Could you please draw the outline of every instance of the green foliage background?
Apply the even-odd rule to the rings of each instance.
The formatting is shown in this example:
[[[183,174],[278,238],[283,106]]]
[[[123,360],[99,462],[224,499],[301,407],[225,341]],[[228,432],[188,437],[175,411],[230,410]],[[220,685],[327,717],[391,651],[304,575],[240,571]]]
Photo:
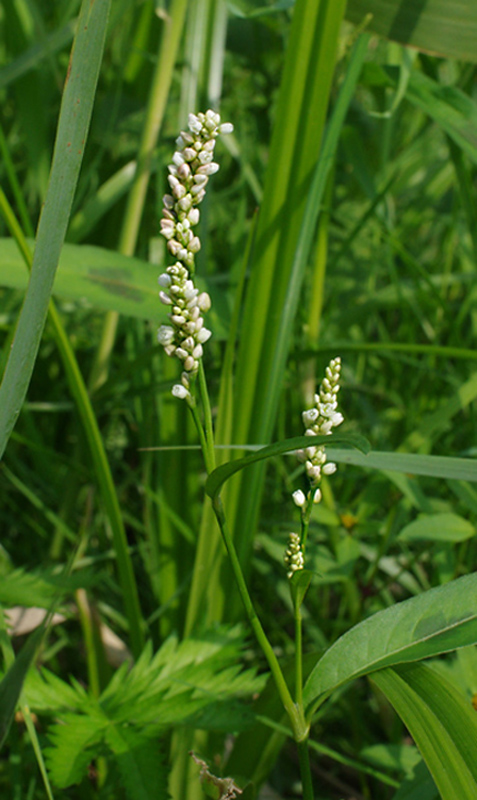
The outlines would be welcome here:
[[[75,45],[81,76],[96,81],[90,46],[101,64],[87,142],[71,168],[79,177],[69,185],[71,213],[61,192],[62,161],[47,183],[80,1],[5,0],[0,11],[0,369],[4,375],[32,264],[46,264],[55,298],[42,334],[38,292],[32,293],[37,322],[24,305],[25,352],[34,366],[33,327],[40,346],[30,383],[27,362],[20,361],[15,376],[28,392],[17,421],[8,412],[9,372],[1,385],[2,442],[7,446],[0,467],[0,604],[58,610],[64,621],[49,628],[26,683],[17,682],[21,715],[13,723],[0,759],[0,790],[8,797],[134,798],[203,796],[190,748],[207,758],[217,774],[232,775],[253,795],[266,781],[278,798],[298,796],[297,766],[273,686],[265,683],[266,664],[246,630],[204,490],[205,476],[188,410],[169,393],[178,371],[156,345],[156,329],[165,316],[157,297],[157,276],[168,258],[158,230],[168,163],[188,112],[215,106],[236,131],[217,146],[221,170],[212,180],[202,216],[197,275],[213,301],[205,363],[215,416],[219,465],[255,446],[302,435],[301,416],[330,357],[342,355],[344,432],[365,435],[373,450],[370,456],[338,450],[339,472],[324,485],[324,501],[313,511],[308,565],[315,573],[304,607],[308,673],[324,650],[360,620],[475,570],[476,558],[476,218],[477,110],[473,51],[477,25],[474,8],[428,2],[422,19],[385,19],[389,4],[360,2],[340,3],[254,3],[247,0],[128,0],[92,2],[98,40]],[[455,712],[477,692],[477,663],[473,647],[426,667],[385,668],[373,682],[341,686],[319,710],[311,735],[313,769],[323,800],[355,796],[380,800],[438,796],[436,787],[385,695],[397,706],[416,696],[440,719],[422,687],[444,673]],[[282,559],[289,531],[299,524],[289,492],[305,486],[294,457],[276,456],[231,479],[224,494],[235,539],[264,627],[285,664],[293,654],[293,616]],[[6,672],[24,639],[8,636],[3,623],[0,638]],[[53,216],[37,226],[47,192],[57,203]],[[423,48],[423,53],[377,36],[376,32]],[[64,100],[63,122],[79,129]],[[105,627],[119,638],[105,644]],[[131,671],[117,662],[135,658]]]

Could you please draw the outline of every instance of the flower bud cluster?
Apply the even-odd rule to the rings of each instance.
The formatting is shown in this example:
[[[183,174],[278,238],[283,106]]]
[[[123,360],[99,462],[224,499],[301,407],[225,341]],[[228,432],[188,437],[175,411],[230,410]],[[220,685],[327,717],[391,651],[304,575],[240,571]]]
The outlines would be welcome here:
[[[296,571],[304,569],[304,557],[300,541],[300,536],[296,533],[290,533],[289,538],[288,545],[284,555],[284,560],[285,564],[288,568],[287,577],[290,579]]]
[[[161,288],[159,296],[162,303],[170,308],[169,318],[172,325],[162,325],[158,332],[158,340],[169,356],[175,355],[181,360],[183,368],[181,383],[174,386],[172,391],[174,396],[184,399],[190,395],[190,383],[196,377],[203,352],[202,345],[211,337],[211,332],[205,328],[202,314],[208,310],[211,304],[209,295],[198,291],[193,282],[195,254],[200,250],[200,241],[193,231],[200,218],[198,206],[204,198],[209,176],[218,171],[219,167],[213,160],[216,136],[232,132],[233,126],[229,123],[220,124],[220,115],[209,109],[205,114],[189,114],[189,132],[182,132],[176,141],[177,149],[173,156],[168,178],[172,194],[166,194],[163,199],[163,217],[161,221],[161,233],[166,238],[168,250],[177,261],[158,277]]]
[[[315,395],[315,406],[303,412],[302,417],[306,429],[305,436],[327,435],[331,434],[332,430],[343,422],[343,415],[337,411],[337,397],[340,387],[339,382],[341,366],[341,361],[339,357],[330,361],[319,389],[319,393]],[[305,469],[314,493],[314,502],[321,502],[321,490],[317,488],[321,481],[323,475],[332,475],[336,470],[336,463],[328,462],[324,446],[312,446],[296,452],[298,457],[305,465]]]

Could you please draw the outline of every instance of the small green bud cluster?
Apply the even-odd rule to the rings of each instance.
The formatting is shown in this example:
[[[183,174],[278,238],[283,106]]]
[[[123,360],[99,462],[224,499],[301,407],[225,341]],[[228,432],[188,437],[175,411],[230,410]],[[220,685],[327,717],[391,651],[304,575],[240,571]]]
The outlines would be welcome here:
[[[211,302],[207,292],[199,293],[193,282],[195,254],[200,250],[200,241],[192,230],[199,223],[200,213],[197,207],[203,200],[209,176],[218,171],[219,167],[212,159],[217,135],[230,133],[234,127],[229,123],[220,123],[220,115],[209,109],[205,114],[189,114],[189,132],[182,132],[176,141],[177,149],[173,156],[168,178],[172,193],[163,196],[163,217],[161,221],[161,234],[166,238],[169,251],[177,261],[159,276],[160,291],[159,296],[162,303],[170,308],[169,318],[172,325],[161,325],[158,332],[158,340],[168,355],[174,355],[181,360],[183,368],[181,383],[174,386],[172,390],[173,395],[182,399],[189,397],[191,381],[196,378],[203,351],[202,346],[212,334],[204,325],[203,313],[209,310]]]
[[[288,545],[284,555],[284,562],[288,569],[287,576],[290,579],[296,571],[304,569],[304,558],[299,535],[293,532],[289,534]]]

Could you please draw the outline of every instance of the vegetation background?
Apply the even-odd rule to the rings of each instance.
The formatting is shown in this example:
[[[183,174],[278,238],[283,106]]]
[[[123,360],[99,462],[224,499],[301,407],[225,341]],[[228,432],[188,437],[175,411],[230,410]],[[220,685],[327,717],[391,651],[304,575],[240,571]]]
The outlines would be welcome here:
[[[365,470],[360,454],[337,453],[340,466],[312,520],[314,584],[305,605],[305,646],[316,654],[369,614],[472,571],[475,565],[476,475],[476,210],[477,116],[475,70],[476,11],[469,4],[458,18],[452,2],[444,12],[429,0],[422,20],[380,8],[379,2],[343,4],[206,0],[115,0],[107,22],[108,2],[95,0],[93,54],[77,39],[78,75],[93,83],[101,62],[89,134],[87,112],[64,103],[61,115],[78,144],[68,198],[61,181],[67,153],[56,146],[57,166],[47,183],[80,1],[4,0],[0,13],[0,177],[0,367],[4,373],[24,297],[35,232],[47,191],[57,204],[46,203],[34,257],[44,267],[45,305],[35,290],[17,370],[10,360],[0,392],[3,461],[0,468],[0,601],[5,611],[1,640],[5,670],[37,621],[30,609],[56,609],[61,615],[45,637],[37,661],[46,671],[30,673],[0,763],[0,791],[11,798],[145,798],[202,796],[197,767],[186,754],[192,748],[210,761],[211,770],[262,787],[273,797],[298,796],[297,766],[273,688],[265,685],[265,663],[248,634],[203,489],[205,476],[186,407],[169,395],[178,370],[156,344],[156,329],[163,319],[156,279],[167,259],[158,224],[174,140],[190,112],[215,107],[236,129],[217,146],[220,171],[211,182],[201,221],[198,276],[213,299],[206,367],[220,445],[255,445],[302,434],[301,416],[331,356],[342,355],[341,405],[349,432],[362,432],[378,454]],[[342,690],[322,709],[312,732],[313,769],[322,800],[410,798],[439,796],[415,748],[381,691],[364,681]],[[284,662],[293,652],[293,617],[282,559],[289,531],[298,525],[290,494],[304,479],[293,458],[286,457],[231,481],[226,498],[236,542],[262,621]],[[465,649],[436,665],[471,699],[477,689],[475,649]],[[467,457],[466,473],[448,461],[435,471],[394,457],[409,454]],[[48,298],[47,269],[53,278],[61,249],[51,305],[22,412],[12,429],[30,377]],[[404,47],[377,34],[414,44],[438,55]],[[22,622],[14,615],[19,606],[30,610]],[[219,461],[237,455],[225,447]]]

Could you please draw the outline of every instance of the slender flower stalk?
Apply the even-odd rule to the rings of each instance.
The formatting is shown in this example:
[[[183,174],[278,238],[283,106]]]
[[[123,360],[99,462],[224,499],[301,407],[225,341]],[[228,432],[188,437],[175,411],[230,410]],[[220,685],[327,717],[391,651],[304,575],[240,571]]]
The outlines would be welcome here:
[[[204,114],[189,114],[189,132],[182,131],[176,142],[177,149],[172,158],[168,179],[172,193],[163,196],[163,216],[161,220],[161,232],[167,241],[167,248],[176,261],[161,274],[158,279],[161,290],[159,294],[161,302],[169,308],[170,325],[161,325],[158,331],[158,340],[169,357],[174,355],[182,362],[181,382],[173,386],[172,393],[176,398],[189,400],[191,396],[191,386],[196,380],[203,351],[203,344],[213,335],[204,325],[204,314],[211,308],[210,296],[205,292],[200,293],[193,281],[195,270],[195,255],[200,249],[200,240],[193,230],[200,220],[199,205],[204,198],[209,177],[218,171],[219,165],[212,160],[217,136],[232,132],[233,126],[229,123],[221,123],[219,113],[209,110]]]

